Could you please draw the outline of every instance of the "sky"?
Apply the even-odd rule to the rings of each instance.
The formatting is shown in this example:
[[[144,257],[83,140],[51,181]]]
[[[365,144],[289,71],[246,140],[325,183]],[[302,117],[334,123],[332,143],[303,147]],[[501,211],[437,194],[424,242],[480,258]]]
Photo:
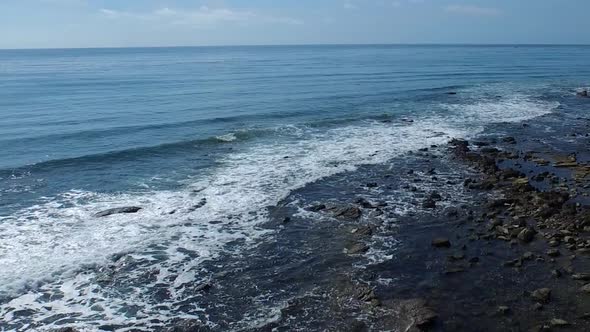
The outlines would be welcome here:
[[[451,43],[482,44],[590,44],[590,20],[588,16],[589,0],[0,0],[0,48],[57,48],[230,45],[339,44]]]

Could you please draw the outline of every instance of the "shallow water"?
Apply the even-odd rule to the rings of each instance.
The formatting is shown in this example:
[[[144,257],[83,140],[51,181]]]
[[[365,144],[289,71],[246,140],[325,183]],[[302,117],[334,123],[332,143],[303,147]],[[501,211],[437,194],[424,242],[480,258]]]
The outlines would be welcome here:
[[[517,122],[558,111],[577,87],[587,85],[589,47],[495,46],[305,46],[297,47],[269,47],[0,51],[0,267],[0,312],[5,318],[2,328],[24,328],[28,326],[90,326],[123,325],[144,328],[164,326],[179,318],[196,318],[215,328],[244,329],[259,321],[271,320],[280,304],[276,294],[240,303],[221,301],[215,308],[201,306],[195,286],[226,270],[249,268],[240,257],[268,245],[277,260],[292,260],[300,249],[316,246],[321,240],[307,239],[270,224],[272,210],[266,208],[290,202],[292,209],[300,209],[306,201],[321,200],[323,193],[310,193],[300,200],[292,200],[297,191],[311,189],[310,184],[329,186],[329,179],[353,177],[363,165],[394,165],[409,151],[444,143],[453,137],[472,137],[486,128],[500,128],[502,122]],[[280,281],[282,273],[270,279],[269,289],[296,296],[287,289],[313,287],[313,281],[290,284]],[[106,208],[129,205],[144,207],[139,213],[98,218],[92,215]],[[370,256],[378,261],[395,254],[395,247],[402,244],[392,238],[381,253]],[[292,250],[276,250],[271,243],[284,237],[293,241]],[[413,211],[413,204],[401,204],[392,212],[398,217]],[[252,309],[252,315],[232,316],[242,304]],[[336,262],[330,260],[319,265],[328,268]],[[351,192],[341,191],[332,195],[345,197]]]

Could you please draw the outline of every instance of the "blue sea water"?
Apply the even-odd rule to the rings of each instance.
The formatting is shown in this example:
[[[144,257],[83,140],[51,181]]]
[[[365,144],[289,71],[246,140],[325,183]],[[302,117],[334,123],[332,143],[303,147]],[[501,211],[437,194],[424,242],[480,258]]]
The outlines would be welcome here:
[[[254,245],[270,234],[260,226],[268,218],[261,209],[276,204],[294,190],[331,175],[355,170],[359,165],[383,163],[406,152],[459,137],[472,137],[491,124],[526,120],[558,110],[562,100],[590,82],[590,46],[370,46],[298,46],[40,50],[0,50],[0,267],[0,313],[13,323],[20,321],[13,308],[32,310],[28,318],[38,322],[56,313],[45,311],[35,295],[60,290],[65,300],[57,305],[63,313],[75,313],[87,321],[120,322],[129,318],[116,310],[129,300],[101,294],[95,281],[97,273],[79,272],[83,267],[107,265],[115,254],[130,253],[173,278],[176,289],[196,277],[201,262],[216,259],[220,253]],[[129,205],[144,207],[138,214],[96,218],[93,214],[107,208]],[[166,310],[147,303],[138,295],[137,300],[151,316],[166,317]],[[113,309],[98,317],[87,308],[106,301]],[[197,253],[188,257],[182,250]]]

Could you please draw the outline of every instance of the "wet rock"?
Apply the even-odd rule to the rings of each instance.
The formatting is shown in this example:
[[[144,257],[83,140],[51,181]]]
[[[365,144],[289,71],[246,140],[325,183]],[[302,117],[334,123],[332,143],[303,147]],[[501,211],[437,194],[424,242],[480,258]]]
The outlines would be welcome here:
[[[497,154],[501,151],[500,150],[494,147],[483,147],[485,148],[481,148],[480,151],[481,152],[485,154]]]
[[[334,217],[342,219],[348,219],[355,220],[360,218],[362,213],[360,209],[358,207],[354,206],[346,206],[342,207],[334,207],[329,210],[333,213]]]
[[[465,269],[461,267],[448,267],[444,272],[444,274],[448,275],[460,273],[465,271]]]
[[[571,325],[566,321],[562,319],[554,318],[555,319],[551,319],[550,324],[554,327],[563,327]]]
[[[575,280],[586,281],[590,281],[590,274],[588,273],[579,273],[572,275],[572,277]]]
[[[201,208],[206,205],[207,201],[204,197],[198,204],[194,205],[190,208],[189,207],[188,212],[192,212],[196,211],[196,210]]]
[[[315,204],[317,205],[313,205],[307,208],[308,211],[314,212],[318,212],[323,210],[327,208],[325,204]]]
[[[497,314],[502,315],[506,315],[510,312],[510,308],[507,306],[499,306],[496,311]]]
[[[438,316],[436,312],[431,308],[427,306],[426,302],[422,299],[413,299],[401,302],[401,308],[400,312],[405,321],[407,321],[407,326],[404,331],[420,330],[424,330],[430,326],[434,323]]]
[[[580,288],[580,291],[584,293],[590,294],[590,284],[588,284],[584,285],[584,286]]]
[[[451,247],[451,243],[449,239],[440,237],[442,238],[436,238],[432,240],[432,246],[436,247],[437,248],[447,248]]]
[[[377,207],[372,204],[372,203],[367,200],[363,198],[359,198],[355,200],[355,203],[359,205],[364,208],[369,209],[373,209]]]
[[[547,250],[547,255],[551,257],[557,257],[561,255],[560,251],[557,249],[551,249]]]
[[[505,137],[501,140],[505,143],[512,144],[516,144],[516,139],[513,137],[508,136],[510,137]]]
[[[368,237],[372,236],[373,232],[373,228],[369,226],[361,226],[363,227],[356,228],[351,231],[351,233],[357,236],[364,237]]]
[[[361,301],[366,302],[371,302],[374,300],[378,300],[378,298],[375,293],[373,289],[365,286],[361,286],[356,292],[356,298]]]
[[[541,288],[536,290],[531,293],[531,298],[541,303],[549,303],[551,296],[551,289],[547,288]]]
[[[449,261],[457,261],[464,260],[465,258],[465,254],[461,252],[459,252],[452,255],[450,255],[447,257]]]
[[[207,291],[211,289],[213,287],[211,283],[207,282],[205,282],[195,287],[195,291],[199,292],[203,291]]]
[[[436,201],[432,199],[428,198],[424,200],[422,204],[422,207],[426,209],[435,209],[436,207]]]
[[[355,320],[350,324],[350,327],[345,331],[348,332],[365,332],[369,331],[368,326],[363,321]]]
[[[350,255],[354,255],[363,253],[369,250],[369,247],[366,245],[362,243],[356,243],[347,248],[346,249],[346,253]]]
[[[166,330],[168,332],[199,332],[205,331],[209,330],[205,328],[202,324],[202,323],[196,320],[184,320],[174,323],[174,326]]]
[[[552,276],[556,278],[560,278],[562,276],[562,272],[560,270],[556,269],[555,269],[551,271]]]
[[[71,327],[62,327],[64,328],[55,329],[50,331],[57,332],[79,332],[79,330],[75,328]]]
[[[526,243],[532,242],[534,239],[536,232],[536,231],[530,228],[525,228],[517,235],[518,239]]]
[[[489,146],[490,144],[491,143],[480,141],[473,141],[472,144],[478,147],[480,147]]]
[[[126,207],[114,208],[102,211],[95,214],[95,217],[104,217],[116,214],[125,214],[136,213],[142,209],[141,207],[129,206],[130,207]]]
[[[590,97],[590,92],[586,89],[582,89],[584,90],[577,91],[576,94],[578,97],[582,97],[586,98]]]

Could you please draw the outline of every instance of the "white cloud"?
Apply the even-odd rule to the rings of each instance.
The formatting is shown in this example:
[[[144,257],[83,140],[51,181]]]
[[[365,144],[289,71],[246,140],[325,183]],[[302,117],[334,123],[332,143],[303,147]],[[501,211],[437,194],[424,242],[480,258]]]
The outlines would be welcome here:
[[[263,15],[252,11],[247,11],[235,10],[224,8],[211,8],[204,6],[198,9],[188,10],[180,10],[168,8],[167,7],[155,10],[151,12],[126,12],[107,9],[101,9],[99,13],[110,19],[128,19],[153,21],[177,25],[185,25],[206,27],[224,23],[238,22],[247,23],[272,23],[277,24],[300,25],[304,22],[294,18]]]
[[[495,8],[482,7],[469,5],[450,5],[446,7],[445,6],[445,10],[450,13],[466,15],[477,16],[496,16],[502,13],[500,10]]]

